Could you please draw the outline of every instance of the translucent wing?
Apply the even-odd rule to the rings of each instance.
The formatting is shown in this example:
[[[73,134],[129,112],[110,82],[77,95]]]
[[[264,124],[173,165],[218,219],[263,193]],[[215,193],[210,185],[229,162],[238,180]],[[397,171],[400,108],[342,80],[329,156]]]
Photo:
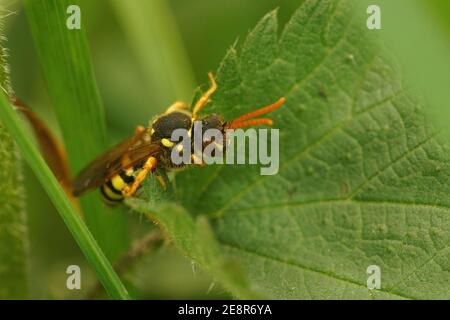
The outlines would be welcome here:
[[[160,146],[159,142],[152,142],[148,130],[146,130],[141,133],[137,134],[113,147],[101,155],[80,172],[73,182],[72,187],[72,191],[75,196],[79,196],[86,191],[101,185],[118,173],[123,169],[143,164],[150,156],[155,154],[160,150]]]

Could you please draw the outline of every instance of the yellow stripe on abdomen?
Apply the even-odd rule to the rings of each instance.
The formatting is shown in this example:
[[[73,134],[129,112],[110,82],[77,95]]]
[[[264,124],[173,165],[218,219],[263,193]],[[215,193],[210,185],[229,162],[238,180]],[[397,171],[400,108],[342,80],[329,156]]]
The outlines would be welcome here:
[[[106,203],[112,205],[116,204],[122,201],[124,197],[122,192],[124,188],[134,182],[134,175],[136,171],[131,168],[127,170],[123,170],[118,174],[114,176],[109,180],[102,185],[100,189],[101,189],[101,193]]]
[[[119,201],[123,199],[121,192],[119,193],[111,188],[107,183],[101,186],[103,196],[108,200],[115,201]]]
[[[125,181],[124,181],[120,175],[115,175],[111,180],[111,184],[114,189],[121,192],[125,187],[126,185]]]

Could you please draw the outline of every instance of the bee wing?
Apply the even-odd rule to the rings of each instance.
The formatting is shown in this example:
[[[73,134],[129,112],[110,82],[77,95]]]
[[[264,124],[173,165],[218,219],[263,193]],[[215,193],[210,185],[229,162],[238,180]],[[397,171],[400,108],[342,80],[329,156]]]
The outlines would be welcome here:
[[[149,156],[156,154],[160,149],[159,143],[150,141],[148,133],[149,132],[145,131],[124,141],[113,147],[98,157],[82,170],[72,183],[72,191],[75,196],[79,196],[86,191],[101,185],[118,173],[122,170],[145,162]]]

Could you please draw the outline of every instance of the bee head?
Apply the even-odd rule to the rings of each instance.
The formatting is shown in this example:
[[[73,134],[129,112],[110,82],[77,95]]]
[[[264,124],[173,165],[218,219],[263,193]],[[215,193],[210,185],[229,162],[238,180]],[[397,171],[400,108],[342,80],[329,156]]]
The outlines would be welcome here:
[[[198,120],[202,122],[202,126],[203,134],[206,130],[211,129],[217,129],[221,131],[222,133],[224,126],[225,123],[222,116],[215,114],[206,115],[206,116]]]
[[[222,116],[215,114],[211,114],[203,117],[198,120],[201,121],[202,127],[201,125],[202,131],[203,142],[202,144],[204,149],[205,147],[214,142],[219,145],[223,146],[223,141],[215,141],[214,138],[208,138],[205,134],[206,131],[210,129],[216,129],[222,133],[223,134],[224,133],[225,125],[225,121],[224,121]]]

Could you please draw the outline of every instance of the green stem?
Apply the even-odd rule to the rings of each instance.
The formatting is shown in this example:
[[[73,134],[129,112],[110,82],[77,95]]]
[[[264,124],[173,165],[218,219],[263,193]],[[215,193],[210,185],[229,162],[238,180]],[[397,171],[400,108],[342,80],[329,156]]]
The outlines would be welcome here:
[[[50,198],[90,264],[110,297],[116,299],[130,299],[127,291],[100,248],[79,215],[72,206],[64,191],[40,155],[27,132],[15,112],[11,107],[8,100],[4,95],[0,95],[0,118],[11,135],[15,140],[24,158],[33,171]]]
[[[89,7],[87,2],[76,0],[26,0],[25,5],[27,16],[51,100],[64,138],[72,173],[77,173],[93,159],[104,151],[107,146],[107,141],[104,108],[101,101],[94,75],[85,30],[87,24],[85,20],[85,12]],[[116,212],[113,214],[102,205],[97,194],[91,193],[81,198],[81,202],[88,226],[106,255],[112,261],[119,257],[126,248],[128,243],[127,228],[124,215]],[[66,11],[72,5],[77,5],[80,9],[79,16],[81,29],[69,29],[66,24],[70,17],[76,17],[76,13]]]

